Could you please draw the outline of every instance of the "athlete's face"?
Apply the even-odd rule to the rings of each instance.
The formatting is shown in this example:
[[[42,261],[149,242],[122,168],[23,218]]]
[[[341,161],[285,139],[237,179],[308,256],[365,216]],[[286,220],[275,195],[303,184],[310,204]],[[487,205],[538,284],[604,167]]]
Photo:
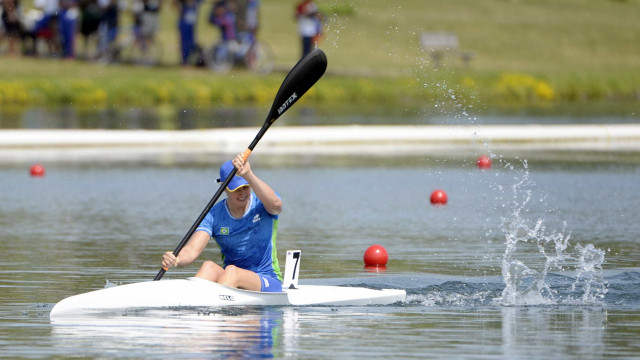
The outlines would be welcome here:
[[[228,199],[229,205],[233,208],[238,208],[245,209],[250,199],[251,194],[251,190],[250,186],[243,186],[232,192],[226,189],[225,189]]]

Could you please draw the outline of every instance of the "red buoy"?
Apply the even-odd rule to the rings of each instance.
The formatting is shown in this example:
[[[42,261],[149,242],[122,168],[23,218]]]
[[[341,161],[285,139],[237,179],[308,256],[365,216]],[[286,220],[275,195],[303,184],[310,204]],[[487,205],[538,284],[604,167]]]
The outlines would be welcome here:
[[[34,164],[30,169],[30,175],[33,177],[43,177],[45,174],[45,169],[42,165],[38,164]]]
[[[388,259],[388,255],[386,250],[383,246],[379,245],[371,245],[365,252],[363,258],[366,267],[382,267],[386,266]]]
[[[448,199],[446,192],[443,190],[436,190],[432,192],[430,199],[431,204],[436,205],[444,205],[447,203]]]
[[[491,164],[492,165],[490,157],[486,155],[481,155],[477,160],[477,164],[478,168],[483,170],[491,168]]]

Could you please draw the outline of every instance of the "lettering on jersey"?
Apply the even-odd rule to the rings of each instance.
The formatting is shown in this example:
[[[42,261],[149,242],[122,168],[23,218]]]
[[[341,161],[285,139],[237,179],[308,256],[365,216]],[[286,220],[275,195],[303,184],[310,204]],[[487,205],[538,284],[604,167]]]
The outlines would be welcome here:
[[[219,297],[220,300],[225,301],[231,301],[231,302],[235,301],[233,296],[232,295],[228,295],[220,294]]]
[[[229,235],[229,228],[227,227],[221,227],[220,230],[220,234],[223,235]]]
[[[256,214],[253,219],[253,223],[255,223],[259,221],[260,221],[260,215],[258,214]]]

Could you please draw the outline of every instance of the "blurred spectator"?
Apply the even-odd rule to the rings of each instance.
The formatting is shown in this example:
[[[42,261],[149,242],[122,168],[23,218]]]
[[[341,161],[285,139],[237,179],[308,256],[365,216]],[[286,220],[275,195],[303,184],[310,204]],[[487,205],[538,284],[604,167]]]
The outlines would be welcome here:
[[[209,20],[214,25],[218,26],[221,32],[221,40],[224,42],[236,40],[236,29],[235,2],[231,0],[219,0],[214,3]]]
[[[61,44],[62,56],[67,59],[75,57],[75,45],[76,23],[78,16],[78,11],[76,7],[75,0],[60,0],[59,25],[59,29]]]
[[[176,0],[176,5],[178,6],[180,15],[179,16],[178,28],[180,33],[181,55],[181,65],[187,65],[189,61],[189,58],[196,50],[195,34],[200,0]]]
[[[235,53],[237,47],[236,24],[236,18],[235,14],[236,10],[236,3],[232,0],[219,0],[214,3],[209,19],[210,23],[218,26],[221,32],[221,42],[215,55],[217,59],[215,60],[218,62],[228,57],[230,52]]]
[[[57,18],[59,10],[59,0],[34,0],[34,6],[39,9],[43,10],[43,16],[36,22],[34,30],[36,32],[43,28],[47,27],[53,21]]]
[[[255,40],[257,35],[259,16],[259,0],[236,0],[236,19],[237,39],[243,44],[251,45]]]
[[[79,31],[83,39],[83,52],[85,58],[89,58],[89,40],[93,37],[97,37],[99,27],[102,16],[102,10],[98,4],[98,0],[80,0],[78,4],[80,15],[80,22]]]
[[[36,21],[33,31],[33,39],[41,38],[46,40],[49,48],[49,52],[53,54],[57,53],[59,49],[58,35],[58,24],[59,2],[58,0],[34,0],[34,6],[43,11],[42,17]],[[37,49],[34,43],[34,51],[37,56]]]
[[[142,0],[143,6],[141,17],[140,31],[141,49],[143,53],[148,49],[155,39],[155,37],[159,27],[159,17],[161,6],[160,0]]]
[[[303,57],[313,49],[317,44],[322,33],[322,21],[320,13],[317,6],[313,0],[304,0],[299,2],[296,8],[296,17],[298,24],[298,31],[302,41],[302,55]]]
[[[140,37],[140,31],[142,24],[142,14],[144,9],[144,5],[142,0],[132,0],[131,11],[133,15],[133,32],[135,37],[138,38]]]
[[[99,27],[99,35],[100,39],[99,44],[99,52],[101,56],[106,56],[113,47],[118,34],[119,18],[119,9],[117,0],[98,0],[98,4],[102,10],[102,18]]]
[[[18,46],[18,40],[22,38],[23,34],[23,31],[21,23],[22,11],[19,0],[0,0],[0,9],[2,13],[1,18],[4,31],[4,36],[8,42],[8,54],[15,56],[19,55]]]

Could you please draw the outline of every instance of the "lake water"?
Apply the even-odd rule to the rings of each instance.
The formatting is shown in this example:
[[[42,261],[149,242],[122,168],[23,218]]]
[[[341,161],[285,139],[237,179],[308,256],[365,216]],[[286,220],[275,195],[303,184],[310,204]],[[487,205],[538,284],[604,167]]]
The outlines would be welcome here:
[[[216,190],[217,164],[171,166],[50,164],[44,178],[29,178],[27,166],[0,167],[0,340],[2,358],[162,358],[185,359],[222,358],[295,358],[324,359],[379,358],[567,359],[634,358],[640,354],[640,278],[639,165],[612,162],[597,164],[494,159],[493,169],[480,171],[470,162],[437,162],[414,158],[382,163],[349,161],[327,165],[303,165],[283,159],[284,166],[265,166],[257,156],[252,163],[255,172],[271,184],[285,199],[277,243],[282,263],[285,249],[303,249],[301,283],[402,288],[408,292],[407,302],[386,306],[356,307],[284,307],[153,311],[51,324],[48,316],[52,305],[66,297],[115,284],[152,280],[159,269],[161,253],[174,248]],[[385,272],[370,272],[363,268],[362,255],[371,244],[382,244],[391,256]],[[429,204],[430,192],[438,188],[446,190],[450,203],[439,208]],[[181,278],[193,275],[196,265],[168,272],[164,278]],[[219,260],[214,245],[202,257]]]

